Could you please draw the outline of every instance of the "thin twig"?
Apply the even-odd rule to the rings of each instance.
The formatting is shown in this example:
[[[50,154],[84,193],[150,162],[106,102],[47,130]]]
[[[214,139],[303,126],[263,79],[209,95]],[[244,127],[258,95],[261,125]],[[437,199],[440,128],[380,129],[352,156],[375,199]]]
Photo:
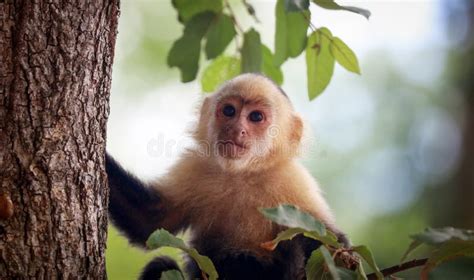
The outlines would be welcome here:
[[[398,272],[410,269],[416,267],[425,265],[428,259],[424,258],[425,259],[416,259],[394,266],[381,270],[382,273],[384,277],[387,276],[394,274]],[[377,279],[376,273],[372,273],[366,276],[368,280],[372,280]]]
[[[246,8],[246,9],[250,16],[251,15],[256,22],[257,23],[261,23],[256,14],[255,10],[253,6],[246,1],[248,0],[242,0],[243,3]]]
[[[226,7],[229,11],[232,21],[233,19],[234,24],[237,28],[238,31],[242,34],[244,34],[244,31],[237,21],[236,18],[236,16],[231,6],[228,1],[229,0],[224,0],[224,3]]]

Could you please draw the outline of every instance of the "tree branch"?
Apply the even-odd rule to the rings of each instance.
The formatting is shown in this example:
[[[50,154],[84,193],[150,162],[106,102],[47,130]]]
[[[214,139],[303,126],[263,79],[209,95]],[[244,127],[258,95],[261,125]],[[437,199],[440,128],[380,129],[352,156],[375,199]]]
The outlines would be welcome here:
[[[415,267],[422,266],[427,263],[425,262],[429,259],[426,258],[422,259],[415,259],[398,265],[394,266],[381,270],[381,271],[384,276],[388,276],[396,273],[402,271],[410,269]],[[377,279],[376,274],[374,273],[372,273],[366,276],[368,280],[373,280]]]

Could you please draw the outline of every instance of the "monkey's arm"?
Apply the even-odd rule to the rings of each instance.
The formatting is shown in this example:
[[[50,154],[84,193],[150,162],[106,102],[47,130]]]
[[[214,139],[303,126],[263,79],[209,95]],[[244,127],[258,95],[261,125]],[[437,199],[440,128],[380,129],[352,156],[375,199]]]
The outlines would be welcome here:
[[[165,228],[170,231],[174,231],[178,230],[180,226],[180,222],[176,212],[165,199],[162,194],[144,183],[126,171],[107,153],[106,156],[106,169],[110,191],[109,200],[109,214],[113,223],[120,231],[124,233],[131,243],[142,246],[145,246],[146,241],[151,233],[159,228]]]

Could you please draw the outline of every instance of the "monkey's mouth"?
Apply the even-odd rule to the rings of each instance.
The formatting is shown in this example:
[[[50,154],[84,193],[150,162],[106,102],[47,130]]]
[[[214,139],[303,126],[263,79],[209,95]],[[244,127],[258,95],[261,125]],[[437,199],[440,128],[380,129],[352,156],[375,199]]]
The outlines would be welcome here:
[[[230,140],[222,140],[217,143],[218,147],[219,154],[223,157],[230,158],[237,158],[242,156],[247,152],[248,148],[244,143],[242,143]]]

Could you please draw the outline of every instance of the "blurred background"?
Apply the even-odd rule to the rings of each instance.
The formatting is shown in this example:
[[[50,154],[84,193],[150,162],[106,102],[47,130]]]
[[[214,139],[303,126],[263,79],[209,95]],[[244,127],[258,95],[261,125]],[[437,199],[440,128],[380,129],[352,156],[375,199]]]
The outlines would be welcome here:
[[[302,160],[320,183],[341,227],[350,237],[354,244],[366,244],[372,249],[381,268],[397,264],[410,241],[409,235],[422,231],[427,227],[451,226],[474,229],[474,0],[400,0],[344,1],[338,3],[368,8],[373,13],[369,21],[358,15],[340,11],[330,11],[312,7],[312,23],[318,27],[325,26],[342,39],[357,53],[362,69],[362,76],[353,75],[337,66],[331,83],[324,93],[309,103],[306,87],[306,70],[304,55],[283,64],[284,88],[310,128],[305,139],[305,153]],[[108,124],[108,150],[129,170],[147,180],[164,173],[191,141],[187,132],[193,124],[199,102],[203,95],[198,81],[186,84],[180,82],[177,68],[169,69],[166,64],[166,57],[173,41],[181,35],[182,30],[170,0],[123,0],[113,75],[110,118]],[[147,260],[163,252],[145,252],[132,247],[111,227],[109,233],[107,255],[107,271],[110,279],[135,279]],[[230,1],[240,21],[245,26],[254,25],[262,34],[262,41],[269,46],[273,46],[275,1],[250,0],[261,23],[257,24],[244,12],[242,1]],[[474,263],[473,259],[457,261],[440,267],[432,273],[433,279],[474,279]],[[405,278],[416,278],[415,274],[406,273]],[[423,257],[422,249],[413,255]],[[201,68],[208,63],[202,58]]]

